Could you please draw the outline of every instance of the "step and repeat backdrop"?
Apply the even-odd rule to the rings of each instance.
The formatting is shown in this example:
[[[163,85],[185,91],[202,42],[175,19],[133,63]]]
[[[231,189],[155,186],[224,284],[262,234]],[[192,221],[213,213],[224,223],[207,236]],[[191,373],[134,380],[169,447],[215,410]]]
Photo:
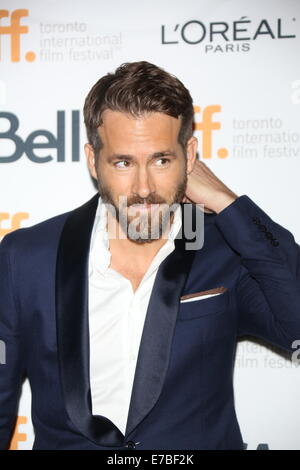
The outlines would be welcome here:
[[[300,0],[154,0],[150,2],[114,0],[2,0],[0,9],[0,241],[7,232],[31,225],[81,205],[95,193],[95,187],[89,175],[83,150],[86,140],[82,110],[85,97],[93,84],[103,75],[125,62],[146,60],[162,67],[174,74],[190,89],[195,104],[195,135],[199,140],[199,156],[223,182],[239,195],[246,194],[274,220],[292,232],[296,241],[300,243],[300,226],[298,208],[300,197]],[[300,350],[290,357],[279,350],[250,338],[238,342],[234,373],[236,411],[246,449],[300,449]],[[10,449],[31,449],[35,437],[31,421],[31,395],[29,383],[25,381],[22,389],[17,422]]]

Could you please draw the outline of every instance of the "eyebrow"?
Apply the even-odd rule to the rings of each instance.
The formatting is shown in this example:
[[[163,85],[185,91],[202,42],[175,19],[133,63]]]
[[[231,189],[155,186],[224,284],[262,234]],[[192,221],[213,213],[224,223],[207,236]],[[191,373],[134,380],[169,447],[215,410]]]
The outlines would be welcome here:
[[[152,154],[148,155],[147,159],[150,160],[157,158],[160,158],[168,156],[174,158],[178,157],[177,156],[175,152],[171,150],[166,150],[164,151],[156,152]],[[112,155],[108,157],[108,162],[111,162],[117,160],[124,160],[131,161],[135,160],[136,157],[132,156],[134,155],[127,154],[112,154]]]

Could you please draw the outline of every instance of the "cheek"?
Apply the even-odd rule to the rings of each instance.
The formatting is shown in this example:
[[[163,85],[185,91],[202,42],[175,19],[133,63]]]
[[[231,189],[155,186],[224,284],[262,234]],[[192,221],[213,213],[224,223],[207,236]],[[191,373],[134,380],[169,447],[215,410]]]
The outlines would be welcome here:
[[[183,162],[174,168],[172,172],[170,172],[169,182],[170,184],[170,188],[172,185],[173,190],[178,188],[178,186],[183,184],[186,182],[187,178],[187,173],[186,164]]]
[[[102,187],[109,191],[115,202],[118,203],[119,198],[122,196],[126,196],[128,197],[131,193],[131,176],[123,174],[118,174],[107,167],[105,170],[99,169],[99,177],[98,181]]]
[[[177,172],[173,174],[168,179],[166,176],[162,179],[161,184],[156,183],[156,192],[161,196],[169,203],[174,200],[175,194],[178,198],[178,193],[183,194],[186,188],[186,183],[185,174],[181,172]]]

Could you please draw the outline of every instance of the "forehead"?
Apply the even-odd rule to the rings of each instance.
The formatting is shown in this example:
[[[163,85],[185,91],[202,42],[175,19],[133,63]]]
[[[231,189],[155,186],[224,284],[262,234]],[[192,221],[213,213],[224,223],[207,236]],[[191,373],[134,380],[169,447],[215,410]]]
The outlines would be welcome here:
[[[125,141],[134,143],[145,142],[152,140],[164,142],[177,141],[181,123],[181,119],[170,116],[163,113],[154,112],[148,113],[138,117],[119,111],[105,110],[102,115],[102,124],[98,129],[99,134],[103,143],[111,143],[117,141]]]

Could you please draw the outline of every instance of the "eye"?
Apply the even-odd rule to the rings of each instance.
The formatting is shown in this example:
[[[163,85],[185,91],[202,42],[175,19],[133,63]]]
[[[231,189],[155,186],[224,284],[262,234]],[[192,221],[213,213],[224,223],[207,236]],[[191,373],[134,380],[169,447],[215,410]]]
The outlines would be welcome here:
[[[121,160],[119,161],[114,163],[114,166],[118,168],[123,168],[121,169],[127,168],[130,164],[131,163],[126,160]],[[170,159],[163,157],[162,158],[156,159],[155,163],[157,166],[157,162],[163,162],[162,164],[158,164],[159,167],[166,166],[170,161]]]
[[[119,161],[115,163],[114,162],[114,166],[118,167],[116,168],[126,168],[127,164],[128,164],[130,163],[126,160],[122,160],[124,161]],[[119,166],[120,163],[125,163],[126,165],[125,167],[123,166]]]
[[[162,161],[165,163],[162,165],[157,165],[160,166],[166,166],[167,163],[170,162],[170,159],[166,158],[160,158],[156,161]]]

